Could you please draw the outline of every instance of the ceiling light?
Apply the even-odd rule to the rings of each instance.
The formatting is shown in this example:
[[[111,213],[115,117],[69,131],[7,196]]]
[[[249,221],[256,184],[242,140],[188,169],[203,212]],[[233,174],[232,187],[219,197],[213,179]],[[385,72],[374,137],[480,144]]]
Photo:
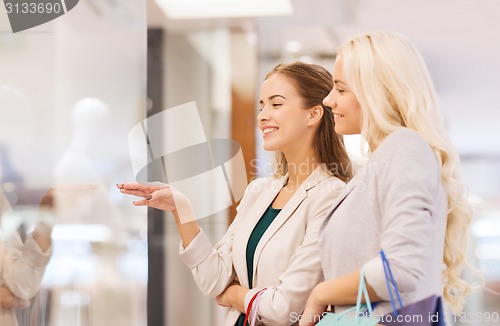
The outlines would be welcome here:
[[[295,53],[299,52],[302,48],[302,44],[298,41],[294,41],[296,40],[292,41],[288,41],[285,45],[286,50],[291,53]]]
[[[246,17],[274,16],[289,15],[294,11],[290,0],[154,0],[164,12],[167,17],[171,19],[196,19],[219,18]]]

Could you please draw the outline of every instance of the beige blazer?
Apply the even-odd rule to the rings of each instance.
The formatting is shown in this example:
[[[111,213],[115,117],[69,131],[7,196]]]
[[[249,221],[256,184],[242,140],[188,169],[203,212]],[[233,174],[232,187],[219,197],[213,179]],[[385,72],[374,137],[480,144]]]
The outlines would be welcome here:
[[[303,311],[308,297],[313,287],[323,279],[317,242],[319,229],[329,211],[332,202],[345,185],[342,181],[329,175],[322,168],[317,168],[306,180],[283,208],[262,237],[256,249],[253,270],[253,288],[245,296],[245,310],[253,296],[259,289],[267,287],[259,302],[257,324],[272,325],[292,325],[297,324],[299,314]],[[180,246],[180,258],[192,272],[198,286],[204,294],[213,297],[223,292],[236,276],[244,287],[249,285],[246,260],[246,246],[251,233],[258,221],[284,185],[288,177],[278,178],[273,177],[257,179],[250,183],[237,209],[237,216],[220,242],[214,248],[202,230],[186,249]],[[229,311],[224,325],[233,326],[241,313],[232,307]]]

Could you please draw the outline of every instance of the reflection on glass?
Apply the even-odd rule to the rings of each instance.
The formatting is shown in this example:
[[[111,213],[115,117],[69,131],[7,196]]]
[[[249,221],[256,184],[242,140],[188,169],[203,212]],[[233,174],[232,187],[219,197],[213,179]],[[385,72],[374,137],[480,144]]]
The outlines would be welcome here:
[[[17,325],[17,318],[15,315],[15,309],[27,307],[30,305],[30,300],[39,292],[43,275],[52,253],[52,245],[51,236],[52,226],[48,219],[41,219],[37,221],[32,232],[27,233],[22,220],[18,224],[18,228],[4,228],[0,245],[0,270],[2,271],[0,281],[1,286],[0,291],[0,325],[13,326]],[[0,211],[2,214],[2,219],[8,219],[7,215],[14,215],[10,219],[17,220],[6,197],[2,193],[0,196]],[[51,190],[44,197],[40,206],[40,216],[44,215],[49,216],[46,211],[51,205]]]
[[[0,18],[0,141],[0,269],[0,326],[114,325],[137,326],[146,325],[147,245],[146,232],[146,210],[130,207],[130,203],[113,192],[117,180],[134,178],[130,164],[127,137],[130,128],[143,119],[145,98],[146,27],[145,2],[129,0],[102,3],[88,0],[82,0],[70,12],[46,24],[18,33],[3,29],[7,24]]]

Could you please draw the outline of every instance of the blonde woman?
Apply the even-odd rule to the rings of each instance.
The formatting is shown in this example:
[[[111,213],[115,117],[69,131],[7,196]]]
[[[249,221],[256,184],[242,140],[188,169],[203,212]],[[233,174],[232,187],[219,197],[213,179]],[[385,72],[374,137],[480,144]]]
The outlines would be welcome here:
[[[182,203],[173,200],[173,189],[167,186],[163,188],[146,186],[135,183],[118,185],[122,193],[143,197],[134,205],[145,205],[173,212],[181,238],[180,257],[191,270],[200,290],[207,295],[216,298],[217,303],[230,308],[224,326],[243,325],[249,303],[260,290],[266,289],[259,298],[260,302],[252,315],[259,325],[295,325],[313,287],[323,279],[317,243],[319,229],[329,211],[331,203],[351,177],[350,163],[341,139],[334,131],[332,110],[322,105],[322,100],[333,87],[331,76],[325,68],[315,65],[296,62],[278,66],[269,73],[261,88],[260,113],[257,118],[262,135],[265,150],[278,152],[278,168],[274,177],[257,179],[250,183],[237,209],[237,216],[220,242],[213,247],[205,234],[195,221],[182,224],[177,213],[177,205],[189,205],[187,199]]]
[[[310,295],[300,326],[315,324],[314,316],[320,315],[330,304],[338,314],[356,303],[360,271],[363,267],[371,301],[380,301],[374,314],[385,314],[392,311],[379,251],[384,249],[405,305],[411,304],[434,294],[443,295],[446,303],[455,311],[460,311],[465,297],[470,289],[467,283],[460,279],[460,273],[464,266],[465,236],[472,215],[464,196],[458,173],[459,158],[447,135],[437,106],[435,90],[429,73],[419,51],[404,37],[395,33],[375,32],[354,37],[339,47],[333,73],[334,89],[322,102],[331,108],[335,116],[335,131],[341,135],[360,134],[366,139],[370,149],[370,159],[365,169],[354,177],[335,201],[330,214],[321,229],[319,242],[325,281],[317,285]]]

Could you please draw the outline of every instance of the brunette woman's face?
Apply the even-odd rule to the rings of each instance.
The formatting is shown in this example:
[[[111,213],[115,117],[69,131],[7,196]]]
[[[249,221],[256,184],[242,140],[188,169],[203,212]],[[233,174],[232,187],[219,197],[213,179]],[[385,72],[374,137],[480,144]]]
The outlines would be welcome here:
[[[281,73],[275,73],[263,83],[261,90],[261,98],[260,102],[261,110],[257,118],[259,127],[262,133],[264,141],[264,149],[268,151],[279,151],[286,152],[291,150],[295,150],[305,145],[305,139],[304,135],[310,127],[308,118],[309,110],[304,108],[303,99],[290,79]]]
[[[345,82],[343,74],[343,61],[341,57],[338,57],[335,63],[333,75],[334,88],[332,90],[323,101],[323,104],[331,108],[334,114],[335,122],[335,131],[339,134],[344,135],[357,134],[361,133],[362,119],[361,107],[354,93],[350,91],[349,87]]]

